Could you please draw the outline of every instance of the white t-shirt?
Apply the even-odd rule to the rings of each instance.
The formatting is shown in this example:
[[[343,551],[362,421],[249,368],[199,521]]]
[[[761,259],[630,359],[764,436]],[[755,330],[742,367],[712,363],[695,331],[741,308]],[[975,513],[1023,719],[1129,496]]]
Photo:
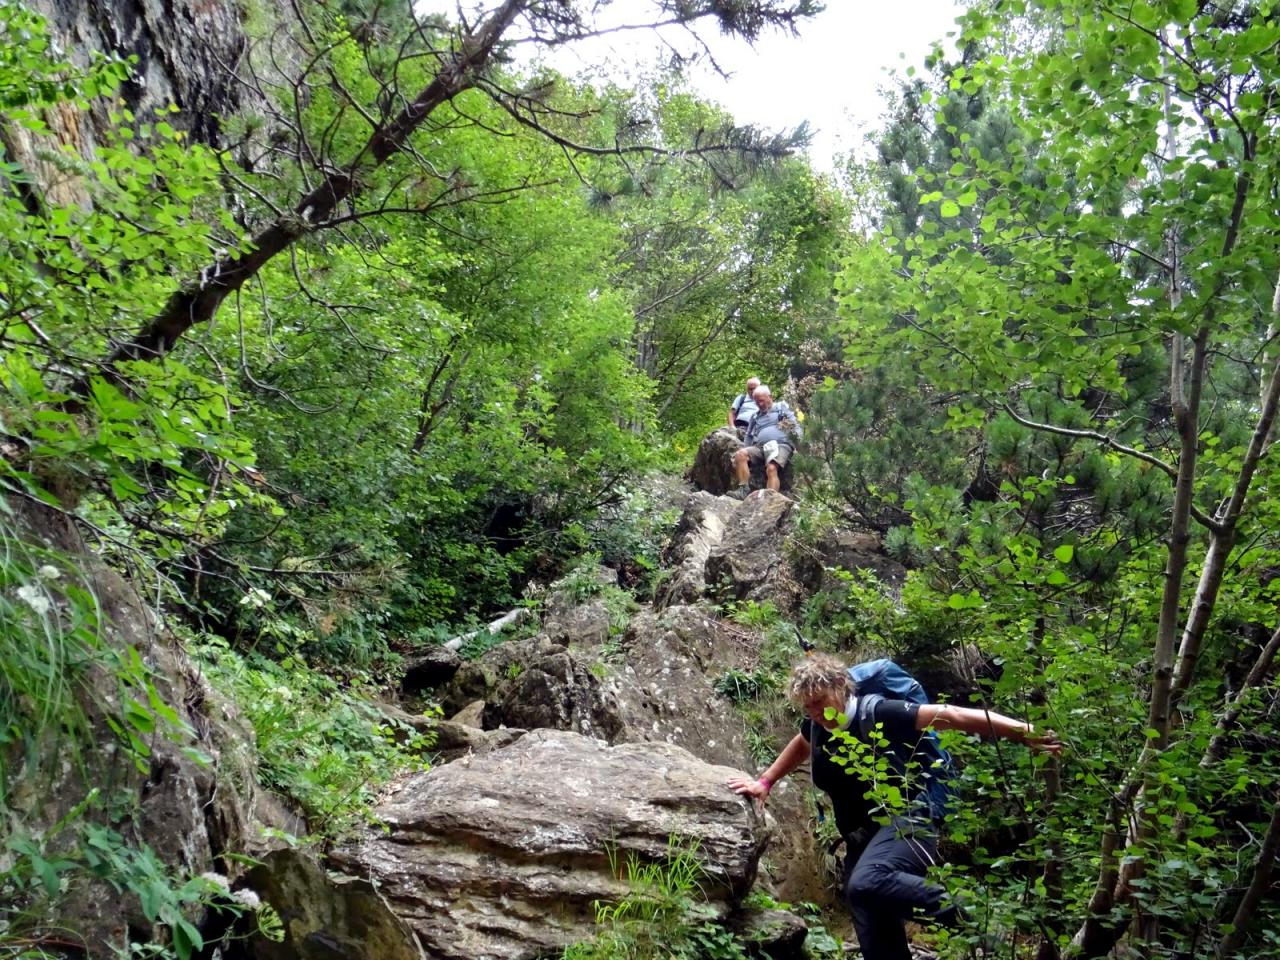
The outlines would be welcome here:
[[[758,410],[758,407],[753,397],[741,393],[733,402],[732,406],[735,411],[735,422],[745,425]]]

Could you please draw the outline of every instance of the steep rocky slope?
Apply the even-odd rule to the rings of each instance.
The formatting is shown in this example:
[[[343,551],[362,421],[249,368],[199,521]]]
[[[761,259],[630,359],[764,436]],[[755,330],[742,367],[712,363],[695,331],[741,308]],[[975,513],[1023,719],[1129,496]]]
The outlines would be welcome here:
[[[666,553],[670,563],[655,603],[632,613],[625,628],[611,636],[608,613],[599,599],[571,600],[553,590],[537,635],[498,646],[476,662],[464,662],[437,651],[414,666],[415,683],[429,677],[452,716],[446,723],[449,761],[402,782],[376,813],[390,830],[371,830],[365,839],[334,854],[341,869],[370,879],[387,893],[393,909],[411,923],[430,956],[534,957],[592,933],[591,901],[619,898],[626,891],[608,865],[608,849],[647,860],[662,857],[672,834],[697,847],[710,879],[707,891],[722,913],[732,913],[766,857],[761,883],[785,900],[829,901],[828,881],[811,836],[811,814],[801,777],[781,786],[770,800],[767,831],[759,808],[734,796],[723,783],[732,772],[755,769],[742,716],[714,686],[729,670],[748,671],[760,662],[762,634],[724,619],[724,603],[749,600],[792,611],[805,594],[803,579],[823,576],[824,556],[789,547],[794,502],[765,490],[742,502],[701,492],[684,495],[684,509]],[[887,573],[902,573],[864,541],[861,545]]]

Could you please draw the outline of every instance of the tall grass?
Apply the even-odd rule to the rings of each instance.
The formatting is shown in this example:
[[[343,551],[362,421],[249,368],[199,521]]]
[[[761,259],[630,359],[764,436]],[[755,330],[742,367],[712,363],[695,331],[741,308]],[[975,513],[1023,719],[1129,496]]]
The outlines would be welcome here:
[[[0,801],[7,801],[14,783],[61,759],[62,751],[76,752],[89,739],[85,683],[91,666],[108,658],[101,636],[99,603],[92,590],[80,582],[74,567],[65,555],[20,537],[13,509],[0,498],[0,746],[5,762],[0,764]]]
[[[702,884],[705,874],[696,844],[688,844],[674,835],[669,838],[666,857],[655,861],[643,861],[633,852],[621,864],[615,846],[607,849],[612,872],[627,883],[628,894],[617,901],[596,901],[595,917],[599,932],[589,940],[568,946],[561,960],[647,960],[667,957],[682,960],[745,960],[747,954],[730,933],[715,923],[715,911],[707,904]]]

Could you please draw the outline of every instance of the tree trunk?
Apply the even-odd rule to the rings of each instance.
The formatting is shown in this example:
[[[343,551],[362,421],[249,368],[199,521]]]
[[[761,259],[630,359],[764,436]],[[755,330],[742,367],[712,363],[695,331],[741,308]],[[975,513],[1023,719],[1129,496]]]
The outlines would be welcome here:
[[[1268,445],[1280,401],[1280,362],[1276,362],[1264,386],[1261,398],[1261,410],[1229,501],[1217,513],[1214,518],[1218,525],[1211,533],[1210,545],[1179,648],[1177,671],[1174,678],[1173,693],[1176,703],[1190,686],[1203,638],[1213,611],[1227,562],[1235,543],[1238,525],[1257,466]],[[1280,308],[1280,277],[1276,287],[1278,298],[1272,308]]]
[[[1277,855],[1280,850],[1280,795],[1277,795],[1269,826],[1264,838],[1249,886],[1243,894],[1231,921],[1231,931],[1224,935],[1219,944],[1216,955],[1219,960],[1229,960],[1243,945],[1245,932],[1253,918],[1254,912],[1271,883],[1271,876]]]
[[[1148,772],[1152,758],[1168,746],[1175,695],[1174,672],[1175,640],[1178,634],[1181,584],[1187,561],[1198,439],[1198,413],[1207,357],[1207,340],[1216,323],[1216,302],[1211,298],[1204,308],[1203,321],[1194,338],[1188,392],[1185,398],[1181,334],[1172,335],[1170,397],[1179,433],[1179,456],[1168,542],[1164,584],[1153,661],[1152,687],[1149,700],[1148,728],[1155,731],[1142,750],[1121,793],[1127,796],[1131,787],[1141,781],[1142,787],[1132,795],[1140,803],[1126,848],[1138,851],[1123,859],[1110,895],[1102,889],[1106,875],[1115,868],[1115,849],[1111,823],[1104,832],[1098,884],[1091,899],[1089,913],[1072,940],[1084,958],[1096,958],[1112,950],[1127,925],[1115,921],[1114,908],[1129,901],[1134,893],[1132,881],[1141,877],[1146,866],[1140,847],[1155,834],[1156,825],[1144,810],[1143,797],[1158,794],[1161,785]],[[1226,226],[1220,257],[1225,260],[1235,248],[1253,180],[1247,168],[1237,176],[1231,213]],[[1171,300],[1177,290],[1175,261],[1171,287]],[[1208,603],[1201,617],[1211,616],[1214,603]],[[1252,156],[1252,145],[1246,145],[1246,155]]]

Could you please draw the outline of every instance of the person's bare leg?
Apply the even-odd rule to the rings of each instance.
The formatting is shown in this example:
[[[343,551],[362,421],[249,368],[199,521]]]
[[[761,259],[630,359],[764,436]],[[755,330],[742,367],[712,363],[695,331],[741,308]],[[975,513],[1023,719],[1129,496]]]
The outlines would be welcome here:
[[[780,477],[778,468],[775,462],[770,461],[766,466],[766,484],[767,488],[776,492],[780,492]]]
[[[733,456],[733,464],[736,483],[740,485],[749,483],[750,476],[749,455],[747,449],[743,448],[735,452]]]

